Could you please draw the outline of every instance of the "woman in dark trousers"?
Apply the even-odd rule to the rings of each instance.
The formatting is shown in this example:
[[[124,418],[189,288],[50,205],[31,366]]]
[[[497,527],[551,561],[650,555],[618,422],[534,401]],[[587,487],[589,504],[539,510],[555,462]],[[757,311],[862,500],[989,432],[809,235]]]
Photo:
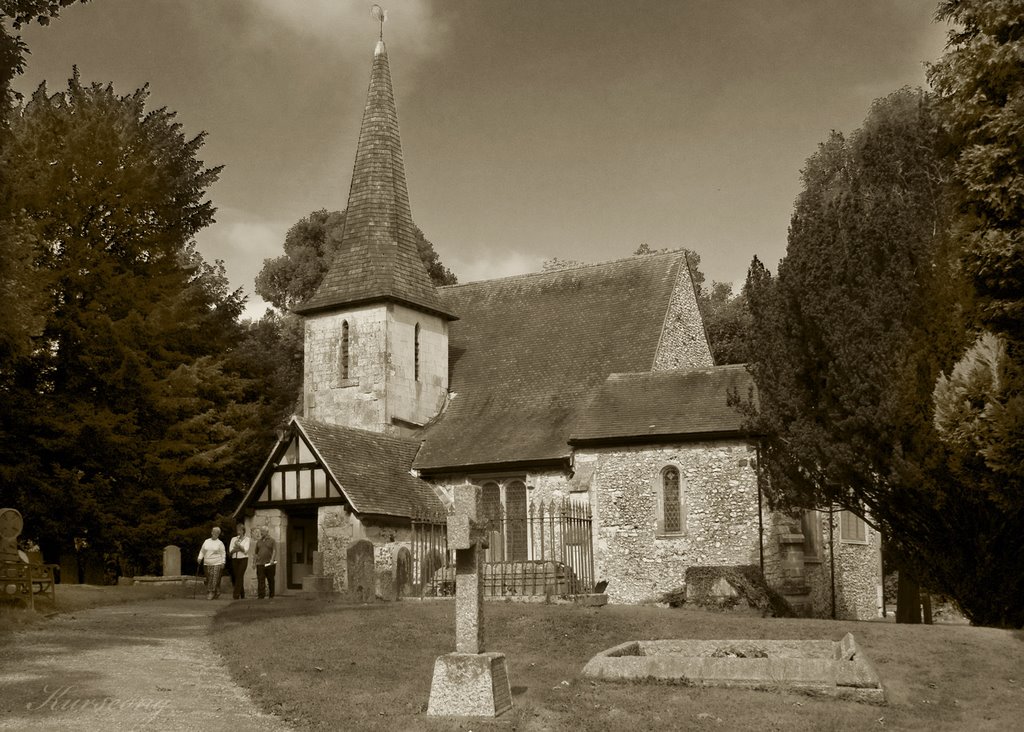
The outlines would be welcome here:
[[[244,583],[250,549],[250,539],[246,534],[246,527],[239,523],[236,527],[236,536],[230,541],[229,554],[232,569],[233,599],[245,599]]]

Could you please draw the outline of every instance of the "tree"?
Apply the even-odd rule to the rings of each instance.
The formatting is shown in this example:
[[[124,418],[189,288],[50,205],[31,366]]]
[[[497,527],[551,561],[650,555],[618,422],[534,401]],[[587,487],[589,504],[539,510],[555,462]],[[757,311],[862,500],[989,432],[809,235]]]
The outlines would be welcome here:
[[[982,335],[949,374],[938,381],[935,391],[936,425],[950,453],[950,473],[972,488],[968,500],[998,507],[981,533],[987,540],[977,547],[980,566],[1005,568],[1002,573],[971,574],[963,578],[967,590],[988,593],[998,586],[983,622],[1024,626],[1019,600],[1024,589],[1024,473],[1024,295],[1024,137],[1024,65],[1020,64],[1024,47],[1023,7],[1019,0],[945,0],[939,4],[937,18],[955,23],[942,58],[929,67],[929,80],[936,91],[947,128],[957,211],[954,230],[963,244],[961,262],[972,283],[977,303],[974,319]]]
[[[5,364],[5,391],[0,458],[6,501],[13,499],[51,549],[66,547],[76,537],[86,537],[98,551],[121,553],[135,564],[156,564],[160,549],[180,531],[208,521],[239,488],[239,458],[259,423],[258,403],[247,396],[252,382],[226,358],[245,335],[238,321],[244,302],[240,291],[230,291],[222,264],[210,265],[195,251],[194,234],[213,220],[214,207],[204,196],[221,169],[205,167],[197,157],[204,135],[186,140],[171,111],[145,109],[147,89],[119,97],[109,85],[82,85],[76,70],[65,91],[50,96],[42,85],[11,120],[10,137],[0,159],[8,175],[7,210],[22,212],[22,228],[38,245],[33,266],[46,295],[41,328],[34,334],[32,351]]]
[[[345,222],[345,212],[331,212],[321,209],[300,220],[290,228],[285,237],[284,254],[274,259],[266,259],[256,279],[255,288],[259,295],[279,309],[286,310],[298,305],[313,295],[330,266],[341,243]],[[456,276],[442,264],[433,246],[417,226],[415,233],[418,252],[432,281],[438,286],[458,283]]]
[[[13,358],[23,355],[31,348],[31,336],[41,328],[42,290],[33,264],[37,254],[36,242],[30,229],[17,212],[10,209],[5,191],[7,184],[6,171],[0,170],[0,248],[0,366],[0,379],[10,371],[7,367]],[[8,116],[16,98],[10,86],[14,78],[23,72],[27,48],[19,36],[11,36],[4,20],[9,19],[15,30],[32,21],[44,26],[65,7],[79,0],[3,0],[0,4],[0,151],[6,145],[9,135]]]
[[[998,579],[1008,568],[1004,562],[977,563],[992,556],[979,549],[1000,536],[998,508],[961,481],[949,479],[948,454],[932,422],[932,392],[939,373],[950,368],[965,344],[969,292],[957,268],[955,239],[949,234],[952,204],[947,189],[948,167],[937,151],[942,138],[934,99],[923,93],[905,89],[875,103],[863,127],[848,138],[835,132],[807,162],[791,225],[787,253],[774,280],[756,259],[748,275],[747,291],[754,322],[751,370],[758,388],[759,407],[748,425],[763,436],[762,464],[771,480],[767,495],[774,506],[838,505],[860,515],[882,530],[904,569],[934,589],[951,594],[975,623],[1006,622],[990,610],[1007,598]]]
[[[751,357],[749,346],[750,332],[752,321],[745,290],[735,295],[731,284],[714,281],[709,292],[702,293],[698,302],[704,319],[705,327],[715,363],[721,365],[747,363]]]

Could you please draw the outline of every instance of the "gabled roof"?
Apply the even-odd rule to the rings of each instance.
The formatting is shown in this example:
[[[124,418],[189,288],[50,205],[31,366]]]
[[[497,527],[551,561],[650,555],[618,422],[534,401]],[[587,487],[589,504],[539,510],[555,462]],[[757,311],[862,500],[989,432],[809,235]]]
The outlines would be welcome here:
[[[569,453],[568,438],[587,394],[613,373],[645,371],[652,369],[672,295],[685,262],[683,252],[678,251],[562,270],[446,287],[438,290],[452,309],[462,317],[450,325],[450,388],[454,395],[444,412],[423,432],[424,444],[414,463],[415,469],[437,473],[443,469],[567,460]]]
[[[413,476],[409,470],[419,445],[418,441],[389,436],[373,432],[325,424],[294,416],[289,423],[289,431],[276,445],[236,511],[236,515],[258,497],[258,492],[264,488],[267,474],[275,468],[274,458],[292,438],[292,430],[296,430],[311,449],[317,462],[328,472],[333,482],[339,486],[345,500],[356,513],[411,517],[421,513],[443,511],[443,505],[429,484]]]
[[[455,317],[442,302],[418,254],[404,168],[397,113],[386,48],[382,40],[377,43],[352,176],[344,230],[336,257],[314,295],[294,310],[303,314],[380,300],[395,301],[451,319]]]
[[[421,512],[442,510],[443,506],[430,485],[409,473],[419,445],[418,441],[389,436],[373,432],[324,424],[306,419],[292,418],[304,432],[317,455],[339,485],[355,511],[364,514],[378,514],[411,517]]]
[[[744,364],[700,369],[639,373],[612,374],[592,394],[571,433],[572,444],[647,441],[659,439],[707,437],[742,434],[743,417],[737,408],[728,404],[729,393],[734,391],[741,400],[749,399],[754,383]]]

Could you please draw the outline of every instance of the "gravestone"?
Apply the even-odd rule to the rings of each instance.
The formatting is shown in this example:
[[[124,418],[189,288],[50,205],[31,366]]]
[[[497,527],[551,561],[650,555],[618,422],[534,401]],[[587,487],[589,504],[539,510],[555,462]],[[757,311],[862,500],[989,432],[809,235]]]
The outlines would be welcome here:
[[[348,590],[354,600],[358,602],[372,602],[375,598],[374,547],[369,540],[361,540],[350,545],[347,551],[347,572]]]
[[[169,545],[164,548],[163,555],[162,576],[167,577],[176,577],[181,576],[181,551],[179,547],[174,545]]]
[[[464,485],[455,487],[453,509],[448,518],[448,546],[456,552],[455,584],[456,590],[456,651],[436,658],[427,713],[432,716],[472,716],[495,717],[511,708],[511,692],[504,653],[484,652],[483,580],[482,570],[486,536],[482,519],[480,486]]]
[[[412,595],[412,556],[410,550],[405,547],[401,547],[397,552],[395,568],[395,585],[397,598]]]

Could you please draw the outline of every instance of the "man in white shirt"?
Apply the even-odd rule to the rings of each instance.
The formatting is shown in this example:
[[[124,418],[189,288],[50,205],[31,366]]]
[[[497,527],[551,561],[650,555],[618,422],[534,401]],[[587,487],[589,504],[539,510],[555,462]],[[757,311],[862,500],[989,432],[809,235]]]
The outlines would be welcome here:
[[[231,539],[229,547],[229,555],[231,563],[233,588],[233,599],[245,599],[244,579],[247,567],[250,548],[250,539],[243,524],[237,524],[236,529],[236,536]]]
[[[219,537],[221,532],[219,527],[213,526],[211,533],[211,537],[205,540],[198,555],[198,562],[204,565],[207,587],[207,599],[215,599],[219,597],[221,575],[224,569],[226,558],[225,546]]]

